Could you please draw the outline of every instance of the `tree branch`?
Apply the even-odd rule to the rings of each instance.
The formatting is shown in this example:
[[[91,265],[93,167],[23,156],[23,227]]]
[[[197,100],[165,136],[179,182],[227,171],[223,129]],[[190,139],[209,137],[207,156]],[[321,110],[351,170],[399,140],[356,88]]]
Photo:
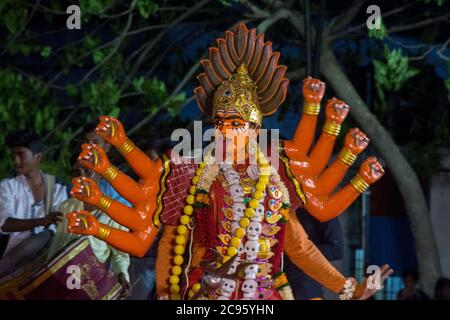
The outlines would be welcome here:
[[[303,67],[301,67],[301,68],[286,72],[286,78],[293,82],[296,82],[302,79],[306,76],[306,69]]]
[[[351,22],[356,16],[359,12],[361,8],[366,2],[366,0],[354,0],[349,9],[344,12],[339,16],[335,17],[333,20],[337,21],[332,29],[332,32],[337,32],[348,26]]]
[[[144,62],[148,54],[158,41],[160,41],[170,28],[181,22],[199,9],[208,3],[211,0],[203,0],[198,2],[192,7],[174,20],[167,29],[166,29],[153,39],[140,55],[135,63],[132,68],[128,76],[128,80],[132,78],[139,68]]]
[[[401,32],[407,31],[420,28],[434,23],[438,21],[445,20],[449,17],[450,17],[450,13],[447,13],[447,14],[440,16],[432,18],[431,18],[414,23],[406,25],[401,25],[388,28],[388,32],[391,34]]]
[[[5,48],[0,55],[1,56],[6,53],[8,49],[10,44],[15,41],[17,37],[21,34],[30,21],[34,15],[36,11],[38,6],[39,6],[40,0],[37,0],[30,15],[27,18],[24,24],[22,25],[20,30],[16,33],[14,35],[10,42],[5,46]]]
[[[322,73],[338,95],[347,101],[351,107],[350,116],[352,116],[358,124],[371,139],[373,144],[383,157],[386,162],[396,181],[403,198],[411,224],[416,246],[421,277],[425,290],[428,294],[433,291],[434,283],[441,274],[439,258],[436,244],[429,216],[429,212],[426,200],[416,173],[403,155],[391,136],[371,112],[341,68],[332,50],[328,47],[324,52],[321,65]]]
[[[353,32],[358,31],[362,29],[367,27],[366,23],[363,23],[356,26],[350,28],[346,30],[335,34],[331,34],[327,39],[327,41],[332,41],[345,36]],[[403,6],[381,14],[383,20],[388,17],[397,13],[402,12],[403,12],[413,4],[408,4]]]

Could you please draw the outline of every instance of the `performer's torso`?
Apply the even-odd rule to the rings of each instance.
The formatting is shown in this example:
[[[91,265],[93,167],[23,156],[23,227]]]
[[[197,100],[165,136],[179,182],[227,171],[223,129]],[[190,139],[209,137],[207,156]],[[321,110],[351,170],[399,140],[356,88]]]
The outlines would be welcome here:
[[[278,299],[279,296],[274,288],[272,276],[279,272],[282,256],[284,230],[286,209],[282,208],[282,191],[276,184],[270,185],[255,212],[255,215],[250,219],[250,223],[246,228],[246,234],[242,239],[237,258],[227,274],[237,274],[234,285],[235,291],[227,298],[234,299],[246,298],[259,299]],[[235,171],[239,173],[240,185],[245,193],[243,202],[239,202],[238,192],[231,187],[221,172],[212,184],[208,194],[209,207],[202,210],[196,210],[196,224],[194,238],[197,243],[201,243],[206,249],[204,258],[209,257],[212,249],[216,250],[225,257],[232,238],[241,218],[245,216],[245,209],[256,184],[255,180],[249,177],[247,173],[248,166],[235,167]],[[224,298],[223,293],[221,289],[209,296],[220,299]],[[254,282],[245,280],[256,280],[258,284],[257,288],[248,288]]]

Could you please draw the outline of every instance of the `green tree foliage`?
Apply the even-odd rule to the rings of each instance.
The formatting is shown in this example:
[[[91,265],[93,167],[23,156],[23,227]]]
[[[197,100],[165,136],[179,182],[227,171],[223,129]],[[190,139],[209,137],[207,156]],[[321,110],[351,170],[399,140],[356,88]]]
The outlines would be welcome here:
[[[82,20],[82,30],[68,31],[65,25],[67,3],[62,1],[28,1],[0,0],[0,31],[3,36],[0,44],[1,74],[1,143],[9,130],[31,126],[44,135],[48,149],[46,160],[50,169],[69,175],[69,161],[71,154],[78,151],[77,141],[83,125],[103,114],[119,116],[129,129],[145,120],[146,125],[139,126],[133,136],[147,142],[149,137],[169,136],[169,124],[157,121],[162,114],[166,115],[165,120],[180,125],[179,112],[192,95],[192,87],[196,85],[195,75],[198,70],[198,61],[217,34],[241,20],[255,26],[264,19],[273,19],[280,7],[296,12],[303,12],[299,2],[269,1],[265,3],[233,0],[205,1],[176,1],[136,0],[132,1],[94,0],[79,1]],[[391,25],[421,21],[425,17],[434,17],[441,13],[445,0],[418,0],[416,5],[421,7],[412,16],[405,14],[383,18],[381,28],[352,34],[354,27],[338,28],[336,34],[350,32],[348,40],[360,39],[369,35],[377,44],[368,56],[374,59],[372,72],[376,91],[375,112],[389,130],[395,122],[395,114],[399,109],[397,96],[414,101],[410,87],[427,82],[421,78],[431,73],[423,63],[411,60],[408,50],[390,49],[386,45]],[[425,138],[440,142],[431,146],[435,153],[449,139],[443,109],[437,125],[430,125],[435,119],[423,117],[411,122],[409,139],[401,142],[410,157],[433,153],[420,151],[416,146],[423,144],[424,131],[431,134]],[[287,18],[272,23],[267,33],[279,51],[292,46],[302,49],[304,45],[302,37],[294,31]],[[357,75],[361,74],[359,65],[360,53],[356,52],[343,63],[358,87]],[[300,97],[298,87],[290,93],[279,114],[282,120],[287,111],[297,110]],[[305,63],[304,54],[289,55],[283,54],[283,63],[289,66],[289,71],[303,68]],[[329,22],[336,21],[350,13],[345,8],[327,3],[328,12],[342,11],[340,17],[326,17],[323,29],[332,32],[325,37],[333,36],[333,30],[328,30]],[[3,156],[0,160],[0,178],[10,173],[10,160]],[[195,25],[194,32],[178,37],[174,28],[182,29]],[[421,40],[438,39],[440,28],[435,33],[425,32]],[[364,26],[367,17],[361,7],[361,20],[353,22]],[[317,6],[312,5],[313,21],[317,20]],[[192,48],[193,39],[201,39],[199,47]],[[441,88],[446,87],[450,97],[450,79]],[[404,0],[393,7],[410,4]],[[394,8],[382,7],[382,14]],[[7,152],[2,144],[2,155]],[[27,68],[31,64],[37,68]],[[423,16],[416,13],[424,12]]]
[[[171,21],[180,13],[180,7],[159,12],[158,19],[153,19],[160,8],[156,0],[135,0],[128,3],[111,0],[88,0],[79,2],[82,21],[82,31],[65,31],[66,4],[59,1],[44,2],[0,0],[0,31],[7,36],[1,41],[2,55],[8,55],[13,66],[21,59],[28,58],[33,64],[41,66],[46,72],[33,75],[14,67],[0,67],[0,151],[2,155],[0,162],[0,179],[11,174],[11,161],[8,148],[3,144],[8,132],[21,128],[33,128],[45,138],[46,150],[44,165],[46,171],[68,178],[70,177],[70,158],[79,151],[79,140],[82,127],[87,121],[95,121],[99,115],[112,115],[124,119],[134,114],[140,117],[155,116],[161,111],[167,112],[170,117],[176,117],[186,100],[185,92],[172,92],[180,78],[168,79],[174,82],[168,83],[155,74],[147,75],[156,54],[164,49],[165,44],[156,39],[154,49],[146,55],[141,55],[148,42],[157,37],[161,30],[147,33],[145,29],[164,21]],[[147,41],[138,41],[126,32],[133,30],[136,36],[144,36]],[[56,34],[60,36],[49,41],[45,34]],[[132,75],[137,60],[144,62]],[[152,126],[142,128],[138,133],[143,134]]]
[[[407,96],[411,94],[404,87],[408,84],[413,85],[411,79],[420,74],[421,69],[412,66],[411,57],[400,48],[392,49],[386,44],[389,33],[385,24],[381,22],[381,29],[368,31],[368,36],[377,40],[377,44],[381,45],[381,49],[372,50],[370,54],[374,57],[373,64],[373,75],[377,98],[375,104],[375,111],[377,115],[385,124],[395,137],[395,118],[398,111],[399,95]],[[421,106],[412,104],[409,111],[416,114],[409,126],[409,139],[400,147],[420,178],[428,178],[439,171],[440,165],[439,149],[444,146],[448,146],[450,142],[448,119],[448,112],[444,110],[438,112],[442,112],[438,118],[428,111],[430,106]],[[422,77],[416,77],[419,86],[424,86],[423,90],[429,90],[430,83],[425,83],[430,76],[427,74]],[[450,97],[450,79],[444,82]],[[446,1],[435,1],[440,6]],[[423,67],[424,63],[416,65]],[[424,1],[430,4],[429,0]]]
[[[375,59],[373,62],[374,66],[374,77],[378,95],[381,100],[385,101],[385,96],[384,92],[387,90],[389,91],[398,92],[409,79],[419,73],[420,70],[410,67],[408,56],[403,54],[401,49],[390,50],[387,46],[384,46],[384,61]]]

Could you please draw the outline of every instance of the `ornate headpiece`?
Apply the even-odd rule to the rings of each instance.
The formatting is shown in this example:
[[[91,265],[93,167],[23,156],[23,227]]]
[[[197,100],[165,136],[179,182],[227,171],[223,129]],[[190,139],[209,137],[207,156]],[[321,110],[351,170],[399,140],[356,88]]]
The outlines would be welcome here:
[[[284,77],[287,67],[277,64],[281,53],[272,51],[272,42],[264,42],[264,34],[256,35],[256,29],[249,30],[242,22],[235,32],[225,31],[225,38],[217,39],[218,47],[209,47],[209,59],[200,60],[204,71],[197,78],[201,84],[194,91],[198,105],[202,111],[212,116],[219,110],[225,111],[231,109],[237,110],[245,120],[261,124],[262,116],[273,114],[285,99],[287,91],[289,80]]]

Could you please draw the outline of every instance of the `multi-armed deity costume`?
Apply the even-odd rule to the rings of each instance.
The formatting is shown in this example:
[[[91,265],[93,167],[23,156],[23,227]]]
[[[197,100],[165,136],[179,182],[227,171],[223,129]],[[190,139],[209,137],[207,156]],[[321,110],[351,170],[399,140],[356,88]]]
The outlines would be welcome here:
[[[308,78],[303,81],[304,108],[302,117],[293,139],[282,143],[278,150],[268,150],[265,154],[249,136],[245,150],[247,159],[243,164],[217,162],[210,152],[201,163],[173,161],[177,156],[170,153],[152,161],[127,138],[120,122],[111,117],[102,117],[96,132],[116,147],[139,177],[140,181],[136,182],[110,164],[105,153],[95,145],[82,145],[81,163],[106,178],[123,197],[133,204],[133,209],[102,195],[93,181],[83,178],[74,178],[73,196],[94,205],[128,228],[129,232],[99,224],[88,212],[80,211],[69,214],[69,231],[93,235],[124,251],[137,256],[144,255],[162,227],[163,231],[159,244],[156,269],[157,289],[159,298],[186,299],[292,299],[286,278],[282,271],[283,254],[287,254],[293,263],[310,276],[345,299],[360,297],[364,289],[351,278],[347,279],[334,269],[307,237],[295,213],[296,208],[302,207],[319,220],[325,221],[339,215],[371,184],[382,176],[384,170],[374,157],[365,160],[356,176],[338,192],[334,190],[356,158],[367,146],[368,140],[360,130],[352,129],[346,136],[343,149],[327,168],[340,127],[350,108],[335,97],[326,103],[326,121],[316,146],[309,152],[313,140],[325,85],[318,80]],[[235,32],[227,31],[225,37],[217,39],[218,47],[209,48],[209,59],[200,61],[205,71],[197,77],[201,85],[194,90],[199,108],[213,118],[216,132],[246,136],[252,129],[258,133],[263,116],[272,114],[285,99],[289,82],[285,77],[286,67],[278,64],[280,54],[272,51],[272,45],[253,29],[249,30],[241,23]],[[269,161],[268,153],[278,152],[281,160],[277,169]],[[249,156],[255,156],[256,164],[248,161]]]

